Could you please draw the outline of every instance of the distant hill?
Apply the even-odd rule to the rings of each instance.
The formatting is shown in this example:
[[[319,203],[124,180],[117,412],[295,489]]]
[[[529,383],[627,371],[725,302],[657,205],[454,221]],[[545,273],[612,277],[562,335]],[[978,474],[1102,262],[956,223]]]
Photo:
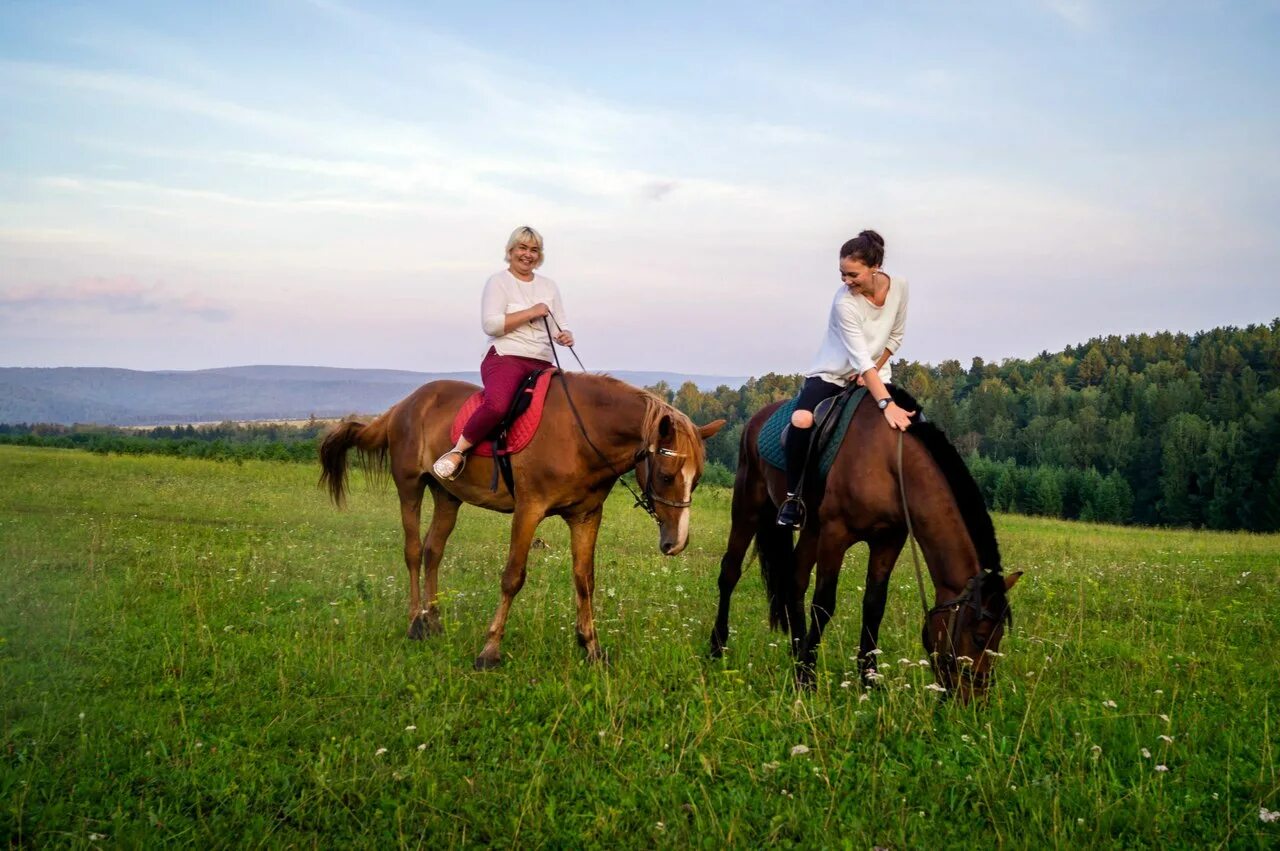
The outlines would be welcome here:
[[[323,418],[382,411],[425,382],[446,378],[479,383],[479,372],[428,373],[407,371],[264,365],[189,371],[147,371],[78,367],[44,368],[0,368],[0,423],[95,423],[107,425],[173,424],[217,421]],[[691,380],[702,390],[711,390],[720,385],[740,386],[747,377],[618,371],[609,374],[640,387],[665,382],[674,389]]]

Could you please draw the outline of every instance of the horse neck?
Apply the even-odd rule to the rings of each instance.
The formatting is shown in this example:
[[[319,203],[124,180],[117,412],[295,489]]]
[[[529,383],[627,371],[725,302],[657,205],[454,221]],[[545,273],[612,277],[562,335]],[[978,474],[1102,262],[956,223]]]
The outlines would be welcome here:
[[[904,446],[905,485],[912,529],[927,562],[936,593],[940,596],[956,596],[963,590],[967,582],[981,570],[981,564],[977,548],[949,482],[926,448],[909,438]],[[893,466],[896,478],[897,462]]]
[[[634,464],[635,453],[644,443],[643,425],[648,408],[645,395],[620,383],[589,375],[572,375],[569,384],[573,400],[590,439],[618,470],[630,469]]]

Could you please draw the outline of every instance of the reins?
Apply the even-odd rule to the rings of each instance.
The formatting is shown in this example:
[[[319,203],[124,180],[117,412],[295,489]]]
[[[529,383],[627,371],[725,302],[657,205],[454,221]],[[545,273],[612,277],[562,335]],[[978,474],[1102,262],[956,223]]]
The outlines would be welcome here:
[[[930,608],[927,601],[922,572],[909,508],[907,502],[903,464],[903,448],[906,432],[899,431],[897,454],[898,476],[904,516],[907,527],[921,605],[925,620],[925,629],[927,634],[931,617],[937,612],[950,611],[944,638],[952,651],[945,656],[954,658],[954,634],[961,608],[972,605],[977,609],[979,618],[986,616],[981,599],[981,584],[986,573],[983,569],[969,579],[960,595]],[[938,674],[938,651],[935,647],[930,654],[932,668]],[[970,671],[966,669],[957,673],[975,682],[980,680]],[[976,604],[974,600],[975,593],[977,598]]]
[[[900,430],[897,451],[897,462],[900,491],[904,516],[906,522],[922,609],[926,618],[931,614],[927,602],[922,572],[918,555],[912,521],[905,490],[905,479],[903,469],[903,446],[906,432]]]
[[[674,507],[689,507],[693,502],[676,502],[665,499],[652,493],[652,470],[647,478],[644,494],[638,494],[623,478],[623,472],[619,472],[610,460],[596,445],[590,437],[582,417],[572,398],[564,371],[560,363],[556,349],[555,341],[550,329],[549,316],[560,332],[564,330],[549,310],[548,315],[542,317],[560,380],[571,411],[585,440],[618,481],[620,481],[635,500],[633,507],[643,508],[656,523],[661,523],[653,503],[657,502]],[[656,451],[651,447],[646,447],[636,453],[637,463],[642,453],[652,455]],[[584,373],[585,367],[573,347],[568,346]],[[675,455],[669,450],[656,450],[658,454]]]

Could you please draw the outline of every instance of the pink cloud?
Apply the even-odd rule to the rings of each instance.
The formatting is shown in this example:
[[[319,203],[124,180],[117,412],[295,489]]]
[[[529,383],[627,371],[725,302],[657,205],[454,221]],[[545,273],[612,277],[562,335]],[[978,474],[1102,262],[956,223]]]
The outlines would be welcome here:
[[[146,284],[128,276],[83,278],[63,286],[40,286],[28,285],[0,291],[0,307],[18,310],[28,309],[81,307],[125,314],[161,314],[193,317],[210,321],[227,321],[233,314],[228,307],[198,294],[174,292],[160,283]]]

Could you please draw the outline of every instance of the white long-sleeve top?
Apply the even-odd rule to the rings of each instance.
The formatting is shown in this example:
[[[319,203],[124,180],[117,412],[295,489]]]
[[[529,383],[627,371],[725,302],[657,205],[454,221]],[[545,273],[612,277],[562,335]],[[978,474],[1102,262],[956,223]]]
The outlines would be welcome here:
[[[507,269],[490,276],[484,287],[481,302],[481,322],[483,331],[488,335],[486,348],[491,345],[500,355],[513,355],[547,361],[553,360],[553,351],[542,319],[524,323],[504,334],[506,316],[532,307],[539,302],[549,306],[555,319],[547,320],[553,335],[561,329],[568,330],[567,318],[558,287],[552,279],[535,273],[533,282],[525,282],[518,279]]]
[[[892,278],[884,305],[878,308],[867,298],[842,284],[835,294],[830,310],[827,333],[805,376],[818,377],[831,383],[846,387],[852,375],[859,375],[875,367],[876,359],[887,349],[894,354],[901,347],[905,329],[909,291],[906,278]],[[891,367],[887,361],[878,374],[887,384],[891,379]]]

